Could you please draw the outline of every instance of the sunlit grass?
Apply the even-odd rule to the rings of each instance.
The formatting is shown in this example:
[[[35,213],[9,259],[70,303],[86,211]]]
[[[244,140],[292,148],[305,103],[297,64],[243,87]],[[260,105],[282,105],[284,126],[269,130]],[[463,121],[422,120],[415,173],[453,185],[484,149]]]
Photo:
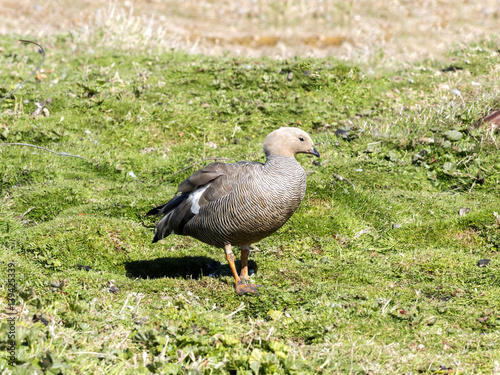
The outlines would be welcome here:
[[[458,71],[445,71],[451,61],[428,61],[377,76],[368,74],[365,67],[329,59],[296,59],[282,61],[191,56],[176,52],[128,52],[80,44],[62,34],[47,47],[46,78],[31,81],[1,105],[0,132],[1,142],[22,142],[85,157],[81,159],[61,156],[30,147],[0,145],[0,259],[15,262],[18,288],[17,370],[75,373],[401,373],[439,371],[492,373],[499,358],[499,248],[500,174],[498,134],[481,127],[469,133],[469,126],[498,105],[497,45],[491,40],[454,52],[453,59],[466,57],[469,62]],[[298,126],[309,132],[323,157],[318,161],[298,156],[308,175],[308,190],[302,205],[288,223],[274,235],[257,244],[251,255],[252,280],[262,285],[260,296],[237,296],[223,252],[188,237],[173,236],[151,245],[154,220],[144,216],[149,209],[170,199],[179,184],[207,158],[221,157],[233,162],[246,159],[263,161],[261,142],[269,132],[281,126]],[[6,92],[37,63],[39,56],[3,37],[1,92]],[[6,369],[7,324],[1,323],[0,368]],[[53,98],[47,116],[30,117],[38,101]],[[480,259],[490,259],[488,266],[477,266]],[[3,318],[7,299],[1,298]]]

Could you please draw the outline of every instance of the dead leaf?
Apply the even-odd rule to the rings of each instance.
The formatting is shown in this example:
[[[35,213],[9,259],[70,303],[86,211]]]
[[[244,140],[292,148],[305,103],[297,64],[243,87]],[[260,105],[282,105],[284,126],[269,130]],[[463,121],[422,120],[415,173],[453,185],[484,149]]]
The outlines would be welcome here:
[[[43,113],[47,116],[48,116],[48,111],[44,112],[45,107],[52,103],[52,99],[50,98],[49,98],[39,103],[35,103],[37,107],[35,111],[34,112],[30,114],[30,116],[35,117]]]
[[[215,143],[211,141],[208,142],[204,144],[206,145],[206,146],[213,149],[217,149],[218,145]]]
[[[120,85],[124,86],[124,82],[123,81],[120,77],[118,72],[116,72],[112,79],[110,81],[111,84],[119,83]]]
[[[433,138],[425,137],[421,137],[420,139],[419,137],[419,142],[429,144],[433,144],[435,142]]]
[[[47,77],[47,75],[39,72],[38,70],[36,73],[36,79],[40,81],[46,79]]]

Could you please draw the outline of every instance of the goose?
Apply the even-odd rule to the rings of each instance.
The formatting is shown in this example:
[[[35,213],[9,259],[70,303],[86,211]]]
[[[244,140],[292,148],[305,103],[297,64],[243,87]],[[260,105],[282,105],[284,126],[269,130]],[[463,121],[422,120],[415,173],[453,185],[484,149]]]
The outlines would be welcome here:
[[[194,173],[180,184],[174,197],[167,203],[150,210],[147,215],[163,215],[156,225],[153,243],[165,238],[172,234],[191,236],[203,242],[223,249],[235,280],[235,292],[240,295],[248,293],[258,294],[259,285],[249,284],[248,259],[250,245],[268,237],[284,225],[300,205],[306,190],[306,173],[294,156],[299,153],[310,154],[320,156],[308,134],[299,128],[282,127],[268,134],[263,143],[266,162],[241,161],[233,164],[216,162],[208,165]],[[232,250],[233,246],[239,246],[241,251],[241,269],[238,275]]]

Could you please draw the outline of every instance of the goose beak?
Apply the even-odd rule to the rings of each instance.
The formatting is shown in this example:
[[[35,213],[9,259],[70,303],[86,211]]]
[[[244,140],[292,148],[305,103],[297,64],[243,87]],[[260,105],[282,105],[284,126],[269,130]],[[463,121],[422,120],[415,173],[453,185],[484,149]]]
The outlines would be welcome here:
[[[309,153],[316,156],[316,157],[320,157],[320,155],[318,151],[316,150],[314,146],[313,146],[312,150],[309,150],[308,154]]]

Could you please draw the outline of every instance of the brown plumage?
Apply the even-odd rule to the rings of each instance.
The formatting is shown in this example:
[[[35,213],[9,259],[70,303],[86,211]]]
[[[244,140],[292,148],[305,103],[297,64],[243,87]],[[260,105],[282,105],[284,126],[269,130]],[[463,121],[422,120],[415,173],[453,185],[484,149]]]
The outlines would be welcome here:
[[[259,241],[275,232],[291,217],[302,201],[306,188],[306,174],[294,157],[298,152],[319,156],[308,133],[296,128],[281,128],[269,134],[264,141],[264,151],[266,155],[266,163],[242,161],[235,164],[213,163],[194,173],[180,184],[175,197],[166,204],[149,211],[148,215],[164,215],[157,224],[153,243],[172,234],[188,235],[208,244],[225,248],[227,258],[236,281],[236,290],[237,294],[257,293],[257,286],[244,283],[248,278],[247,262],[249,245]],[[242,251],[242,268],[240,277],[236,271],[231,246],[240,246]]]

